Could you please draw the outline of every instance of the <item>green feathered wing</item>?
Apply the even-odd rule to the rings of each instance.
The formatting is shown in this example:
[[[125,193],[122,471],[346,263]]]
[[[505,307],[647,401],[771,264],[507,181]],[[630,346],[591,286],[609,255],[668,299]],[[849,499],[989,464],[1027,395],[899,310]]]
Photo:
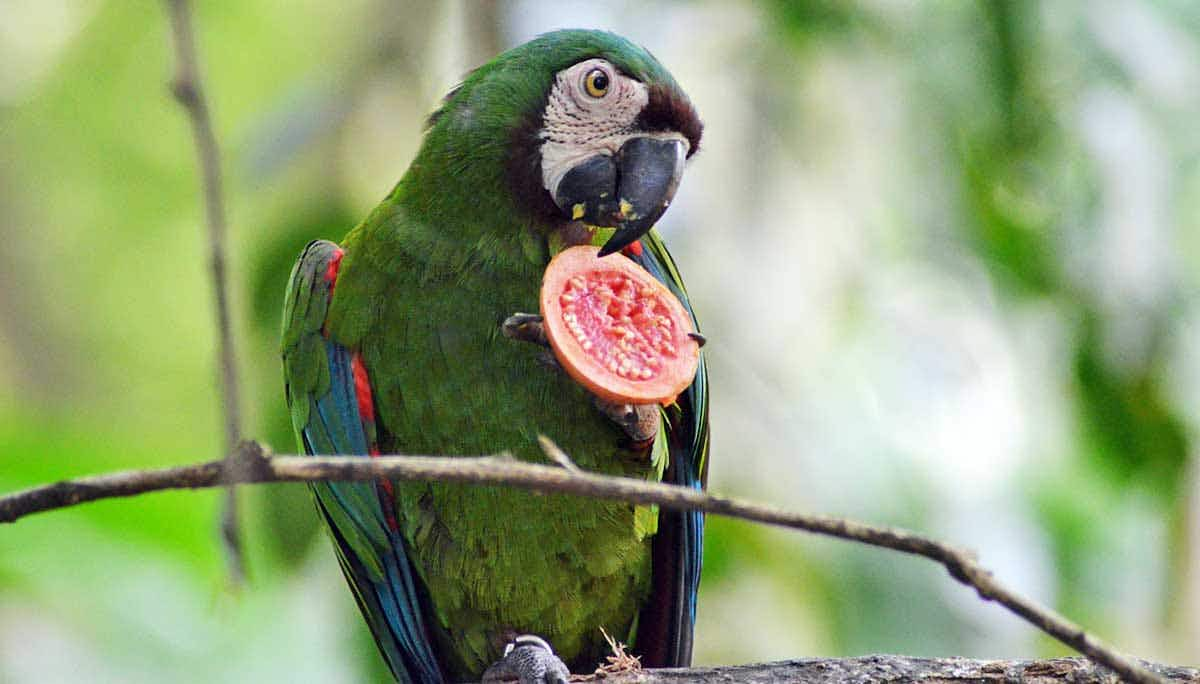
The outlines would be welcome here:
[[[327,525],[342,568],[360,608],[392,672],[399,681],[433,684],[442,680],[424,624],[416,582],[405,545],[396,528],[392,503],[376,484],[363,482],[332,482],[311,484],[317,507]],[[342,251],[332,242],[316,241],[308,245],[295,266],[290,279],[283,317],[282,352],[288,403],[300,446],[309,454],[368,454],[374,442],[374,417],[363,415],[355,385],[353,353],[327,338],[323,329]]]

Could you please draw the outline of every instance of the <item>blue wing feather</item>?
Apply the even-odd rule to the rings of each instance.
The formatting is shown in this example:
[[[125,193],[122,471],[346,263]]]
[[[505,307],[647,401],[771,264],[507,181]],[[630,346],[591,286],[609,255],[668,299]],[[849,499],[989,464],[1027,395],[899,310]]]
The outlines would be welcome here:
[[[361,610],[393,674],[399,681],[423,684],[442,684],[443,678],[425,626],[421,607],[422,595],[407,554],[405,543],[390,525],[384,507],[393,504],[382,497],[375,482],[332,482],[312,484],[318,509],[330,530],[340,563]],[[299,441],[307,454],[369,454],[368,427],[360,413],[356,394],[351,351],[324,337],[321,331],[332,287],[323,277],[339,249],[332,242],[316,241],[306,248],[292,273],[284,316],[283,357],[288,396]],[[305,402],[305,407],[297,411],[296,402]],[[319,348],[320,355],[304,353]]]

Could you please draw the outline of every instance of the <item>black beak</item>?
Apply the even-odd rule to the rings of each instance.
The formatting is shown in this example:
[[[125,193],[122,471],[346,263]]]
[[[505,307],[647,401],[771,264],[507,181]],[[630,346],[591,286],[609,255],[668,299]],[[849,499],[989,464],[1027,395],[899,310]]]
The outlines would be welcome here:
[[[680,181],[686,155],[685,142],[676,138],[633,137],[624,143],[615,156],[603,155],[593,156],[571,168],[560,181],[554,197],[556,205],[573,220],[581,220],[592,225],[618,228],[600,251],[598,255],[603,256],[616,252],[642,237],[664,213],[671,201]]]

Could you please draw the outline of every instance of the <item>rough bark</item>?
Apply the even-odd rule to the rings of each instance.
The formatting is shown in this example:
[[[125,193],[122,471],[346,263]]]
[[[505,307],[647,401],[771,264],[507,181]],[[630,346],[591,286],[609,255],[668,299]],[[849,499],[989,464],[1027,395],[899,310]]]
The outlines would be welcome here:
[[[1076,684],[1111,684],[1120,680],[1113,672],[1083,658],[1065,658],[1025,661],[995,660],[975,660],[959,658],[921,658],[893,655],[871,655],[853,658],[815,658],[736,666],[651,670],[599,678],[587,678],[582,681],[602,681],[614,684],[636,683],[643,684],[751,684],[785,682],[812,684],[850,684],[882,682],[893,684],[920,682],[924,684],[968,682],[982,684],[1002,683],[1045,684],[1067,683]],[[1200,683],[1200,669],[1172,666],[1142,661],[1142,665],[1170,682]]]

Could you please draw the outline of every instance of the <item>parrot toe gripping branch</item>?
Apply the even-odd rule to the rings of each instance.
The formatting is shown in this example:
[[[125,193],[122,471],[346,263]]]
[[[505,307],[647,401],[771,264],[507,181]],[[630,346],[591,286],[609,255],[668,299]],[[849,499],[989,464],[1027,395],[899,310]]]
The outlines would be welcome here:
[[[687,96],[650,52],[608,32],[569,30],[550,33],[503,53],[469,74],[431,117],[418,155],[390,194],[338,244],[317,240],[306,247],[293,270],[285,305],[281,346],[288,403],[299,444],[307,454],[480,454],[504,450],[523,460],[545,461],[537,436],[551,437],[581,470],[703,488],[708,448],[707,374],[694,315],[678,270],[654,224],[668,209],[689,160],[699,148],[702,125]],[[351,590],[384,659],[397,681],[436,684],[490,676],[534,682],[564,681],[566,668],[591,673],[609,652],[605,631],[619,639],[649,668],[690,665],[704,524],[703,514],[564,496],[539,496],[516,490],[431,482],[315,482],[310,486]],[[590,292],[589,322],[546,313],[541,288],[553,258],[587,266],[560,282]],[[664,369],[679,375],[658,393],[631,395],[619,386],[657,379]],[[560,306],[583,292],[564,289],[551,298]],[[546,365],[547,342],[558,360]]]

